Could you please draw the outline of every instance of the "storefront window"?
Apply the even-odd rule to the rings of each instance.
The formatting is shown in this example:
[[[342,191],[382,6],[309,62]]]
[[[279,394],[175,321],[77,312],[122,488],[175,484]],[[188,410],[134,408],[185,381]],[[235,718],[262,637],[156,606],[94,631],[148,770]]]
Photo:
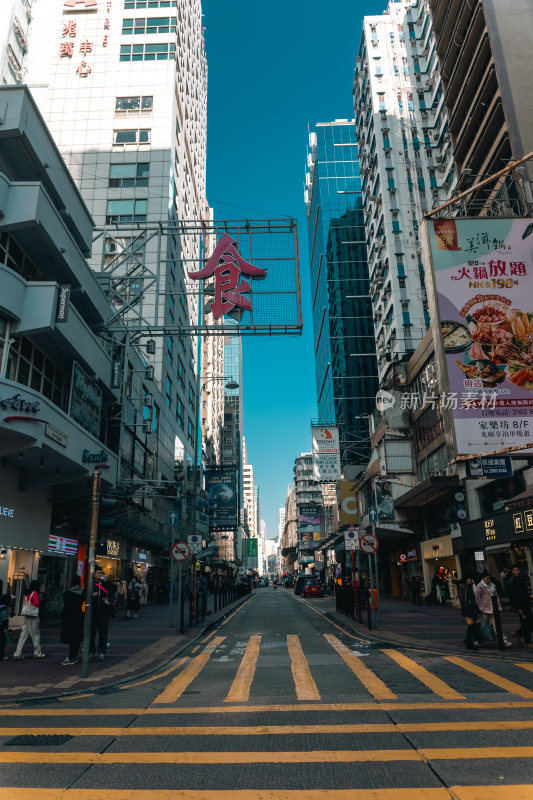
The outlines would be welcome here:
[[[525,490],[525,481],[522,473],[518,472],[513,477],[500,479],[480,488],[478,492],[481,516],[487,515],[497,511],[504,510],[505,502],[509,500]]]

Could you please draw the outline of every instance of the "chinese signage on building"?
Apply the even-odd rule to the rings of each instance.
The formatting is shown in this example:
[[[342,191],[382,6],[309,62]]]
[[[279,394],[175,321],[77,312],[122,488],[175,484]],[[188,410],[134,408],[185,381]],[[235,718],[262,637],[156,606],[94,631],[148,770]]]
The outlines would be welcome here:
[[[258,554],[258,542],[257,538],[247,538],[246,541],[246,547],[247,545],[246,553],[247,557],[252,558],[257,558]]]
[[[100,422],[102,407],[102,393],[96,382],[86,374],[82,368],[75,362],[73,368],[69,414],[76,421],[86,430],[98,438],[100,433]]]
[[[50,535],[48,542],[48,551],[62,553],[66,555],[77,555],[78,549],[78,541],[74,539],[63,537],[56,535]]]
[[[458,454],[475,454],[510,446],[532,444],[533,437],[533,219],[472,219],[428,220],[427,227],[434,271],[442,340],[450,393],[455,399],[453,414]]]
[[[474,478],[477,477],[509,477],[513,474],[511,458],[508,456],[488,456],[476,459],[472,459],[466,462],[466,476]]]
[[[519,544],[533,539],[533,508],[527,508],[522,510],[502,512],[473,522],[461,524],[462,537],[465,548],[479,548],[506,543],[511,544],[515,543]]]
[[[312,442],[313,464],[314,480],[319,481],[336,481],[341,478],[339,440],[339,434],[338,427],[334,426],[312,426]]]
[[[243,312],[252,310],[251,300],[245,296],[253,290],[249,281],[242,280],[241,276],[257,279],[262,279],[266,277],[267,271],[257,267],[245,261],[238,251],[234,240],[229,234],[224,233],[219,240],[212,254],[203,268],[198,272],[188,272],[189,278],[197,280],[214,278],[214,300],[210,307],[210,311],[215,319],[219,319],[225,315],[235,316],[238,320]]]

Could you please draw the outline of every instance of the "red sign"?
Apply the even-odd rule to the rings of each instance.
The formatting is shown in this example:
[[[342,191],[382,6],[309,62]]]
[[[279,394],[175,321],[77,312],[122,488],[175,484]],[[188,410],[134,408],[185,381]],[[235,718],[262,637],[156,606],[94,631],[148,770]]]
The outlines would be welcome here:
[[[64,0],[64,7],[69,8],[75,8],[79,6],[83,6],[83,7],[88,9],[97,8],[97,0]]]
[[[188,543],[183,541],[175,541],[171,549],[171,556],[173,560],[178,562],[185,561],[189,557],[190,553],[190,549]]]
[[[374,553],[378,550],[379,546],[379,541],[377,537],[373,534],[368,533],[359,538],[359,545],[360,549],[363,553],[370,554]]]
[[[196,273],[188,272],[190,279],[199,280],[215,276],[215,299],[211,305],[210,310],[216,320],[231,312],[236,308],[251,311],[252,307],[250,300],[245,295],[251,291],[251,285],[246,281],[240,279],[242,275],[253,278],[262,279],[266,277],[266,269],[259,268],[245,261],[236,248],[234,239],[228,234],[224,233],[219,240],[212,254],[203,269]]]
[[[404,553],[401,553],[399,557],[400,562],[404,563],[412,561],[418,561],[418,552],[416,547],[412,547]]]

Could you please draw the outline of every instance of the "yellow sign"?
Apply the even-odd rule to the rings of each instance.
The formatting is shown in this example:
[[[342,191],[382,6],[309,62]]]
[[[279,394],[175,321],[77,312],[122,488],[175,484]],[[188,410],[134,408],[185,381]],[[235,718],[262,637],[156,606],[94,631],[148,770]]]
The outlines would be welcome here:
[[[362,483],[361,481],[339,481],[340,521],[341,525],[357,525],[359,521],[358,508],[356,495]]]

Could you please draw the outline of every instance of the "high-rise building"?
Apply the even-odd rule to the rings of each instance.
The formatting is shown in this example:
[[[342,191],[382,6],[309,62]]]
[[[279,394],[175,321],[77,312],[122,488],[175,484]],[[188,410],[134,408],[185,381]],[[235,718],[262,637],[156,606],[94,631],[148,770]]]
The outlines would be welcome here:
[[[377,385],[375,345],[369,287],[364,224],[356,133],[353,120],[337,120],[330,123],[318,123],[309,137],[305,198],[307,210],[318,415],[321,421],[339,424],[341,459],[342,464],[366,464],[370,450],[367,422],[362,418],[373,406]]]
[[[148,4],[143,0],[49,0],[36,3],[29,46],[27,79],[60,150],[101,233],[95,240],[91,263],[110,296],[116,317],[135,329],[136,344],[142,348],[150,338],[153,344],[144,352],[176,421],[171,440],[178,459],[191,462],[196,447],[196,372],[200,362],[196,339],[186,333],[198,320],[198,294],[186,272],[197,268],[206,244],[184,221],[196,222],[209,217],[205,196],[207,71],[200,0],[154,0]],[[169,333],[151,338],[150,325],[168,327]]]
[[[279,510],[278,536],[278,541],[281,542],[284,530],[285,525],[286,511],[285,507],[280,507]]]
[[[436,42],[436,52],[439,59],[444,89],[444,100],[448,115],[455,161],[460,175],[457,188],[463,190],[479,180],[479,176],[490,175],[505,167],[509,161],[522,157],[533,150],[533,104],[531,100],[530,76],[533,56],[533,5],[527,0],[486,0],[482,3],[472,3],[467,0],[428,0]],[[487,198],[486,193],[477,192],[468,199],[468,214],[481,213]],[[520,212],[516,194],[511,186],[510,206]],[[505,197],[506,185],[497,195]]]
[[[256,529],[256,517],[255,494],[254,472],[252,464],[245,464],[243,467],[243,495],[245,512],[245,516],[249,538],[255,538],[257,534]]]
[[[0,81],[3,85],[24,82],[26,66],[26,56],[28,49],[28,42],[29,30],[32,18],[32,10],[36,0],[4,0],[0,5]]]
[[[423,214],[445,200],[455,180],[450,138],[430,17],[424,0],[416,0],[411,4],[390,2],[383,15],[364,17],[362,37],[357,59],[353,92],[359,150],[373,315],[378,357],[378,373],[381,386],[397,374],[397,362],[402,361],[415,350],[428,329],[429,315],[418,231]]]

